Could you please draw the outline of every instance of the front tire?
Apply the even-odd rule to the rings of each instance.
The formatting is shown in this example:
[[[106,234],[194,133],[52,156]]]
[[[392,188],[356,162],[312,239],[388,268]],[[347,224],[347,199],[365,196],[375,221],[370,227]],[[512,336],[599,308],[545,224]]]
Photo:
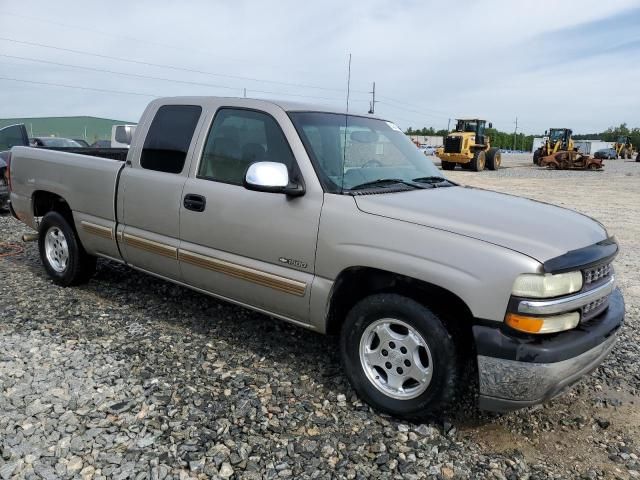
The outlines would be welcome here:
[[[57,212],[49,212],[44,217],[39,228],[38,242],[41,260],[48,274],[56,284],[64,287],[85,283],[95,273],[96,265],[96,258],[86,253],[79,240],[75,231],[63,215]]]
[[[377,294],[365,298],[356,304],[348,314],[341,331],[341,357],[345,372],[351,384],[360,397],[375,409],[399,417],[419,419],[450,404],[454,399],[459,383],[459,361],[454,340],[438,317],[428,308],[413,300],[397,294]]]
[[[450,162],[442,160],[441,163],[442,169],[445,170],[454,170],[456,166],[456,163],[454,162]]]
[[[486,156],[485,151],[479,150],[475,152],[474,151],[474,155],[470,163],[471,167],[470,166],[471,170],[478,172],[484,170],[486,162]]]

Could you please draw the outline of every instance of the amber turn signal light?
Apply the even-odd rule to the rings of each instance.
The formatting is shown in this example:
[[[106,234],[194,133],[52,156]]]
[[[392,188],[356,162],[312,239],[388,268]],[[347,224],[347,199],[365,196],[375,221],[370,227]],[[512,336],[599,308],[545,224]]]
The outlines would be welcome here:
[[[521,331],[531,333],[539,333],[544,323],[544,319],[539,317],[532,317],[509,313],[506,317],[506,324],[515,329]]]
[[[536,334],[553,333],[569,330],[576,327],[579,323],[581,315],[577,312],[572,312],[559,315],[544,317],[535,317],[519,315],[514,313],[508,313],[504,322],[512,328],[523,332]]]

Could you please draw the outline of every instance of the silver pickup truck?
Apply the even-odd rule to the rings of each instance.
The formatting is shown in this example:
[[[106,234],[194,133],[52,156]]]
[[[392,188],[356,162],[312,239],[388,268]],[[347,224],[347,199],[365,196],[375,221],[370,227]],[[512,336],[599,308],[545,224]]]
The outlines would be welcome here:
[[[477,365],[480,408],[503,411],[532,405],[552,398],[599,365],[612,348],[624,319],[624,301],[616,288],[612,263],[619,246],[599,222],[573,211],[517,197],[458,185],[446,179],[394,123],[369,116],[357,116],[305,105],[232,98],[186,97],[154,100],[144,112],[124,162],[73,153],[14,146],[10,168],[11,208],[14,216],[37,231],[43,266],[56,284],[68,287],[90,279],[99,256],[322,333],[338,334],[345,372],[356,392],[373,407],[393,415],[416,418],[452,403],[470,366]]]

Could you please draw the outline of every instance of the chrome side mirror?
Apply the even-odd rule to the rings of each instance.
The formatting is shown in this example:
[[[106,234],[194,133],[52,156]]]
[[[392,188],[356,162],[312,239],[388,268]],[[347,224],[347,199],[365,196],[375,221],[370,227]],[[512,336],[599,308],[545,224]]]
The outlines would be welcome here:
[[[132,142],[133,134],[134,130],[131,126],[127,125],[120,125],[116,127],[115,138],[116,142],[123,144],[130,145]]]
[[[282,193],[293,196],[299,196],[304,194],[304,188],[300,185],[290,182],[287,166],[281,163],[275,162],[257,162],[250,165],[245,175],[244,182],[244,186],[249,190],[274,193]]]

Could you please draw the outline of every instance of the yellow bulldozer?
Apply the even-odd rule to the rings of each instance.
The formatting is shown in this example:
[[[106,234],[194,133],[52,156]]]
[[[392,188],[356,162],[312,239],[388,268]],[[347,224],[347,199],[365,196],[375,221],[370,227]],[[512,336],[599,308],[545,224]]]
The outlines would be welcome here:
[[[572,137],[572,130],[567,128],[551,128],[550,130],[545,132],[545,141],[539,148],[534,151],[533,156],[533,163],[536,165],[540,165],[540,159],[557,153],[561,151],[571,151],[569,152],[576,151]]]
[[[614,146],[616,153],[616,157],[622,159],[632,159],[634,152],[634,147],[631,141],[629,136],[619,136]]]
[[[485,132],[487,125],[486,120],[474,118],[475,119],[457,119],[455,130],[449,133],[444,140],[444,146],[436,151],[436,156],[440,158],[443,170],[454,170],[459,163],[464,170],[482,171],[486,167],[490,170],[495,170],[499,168],[501,163],[501,151],[497,148],[492,148],[490,144],[490,138]],[[492,128],[492,124],[488,122],[488,128]]]

